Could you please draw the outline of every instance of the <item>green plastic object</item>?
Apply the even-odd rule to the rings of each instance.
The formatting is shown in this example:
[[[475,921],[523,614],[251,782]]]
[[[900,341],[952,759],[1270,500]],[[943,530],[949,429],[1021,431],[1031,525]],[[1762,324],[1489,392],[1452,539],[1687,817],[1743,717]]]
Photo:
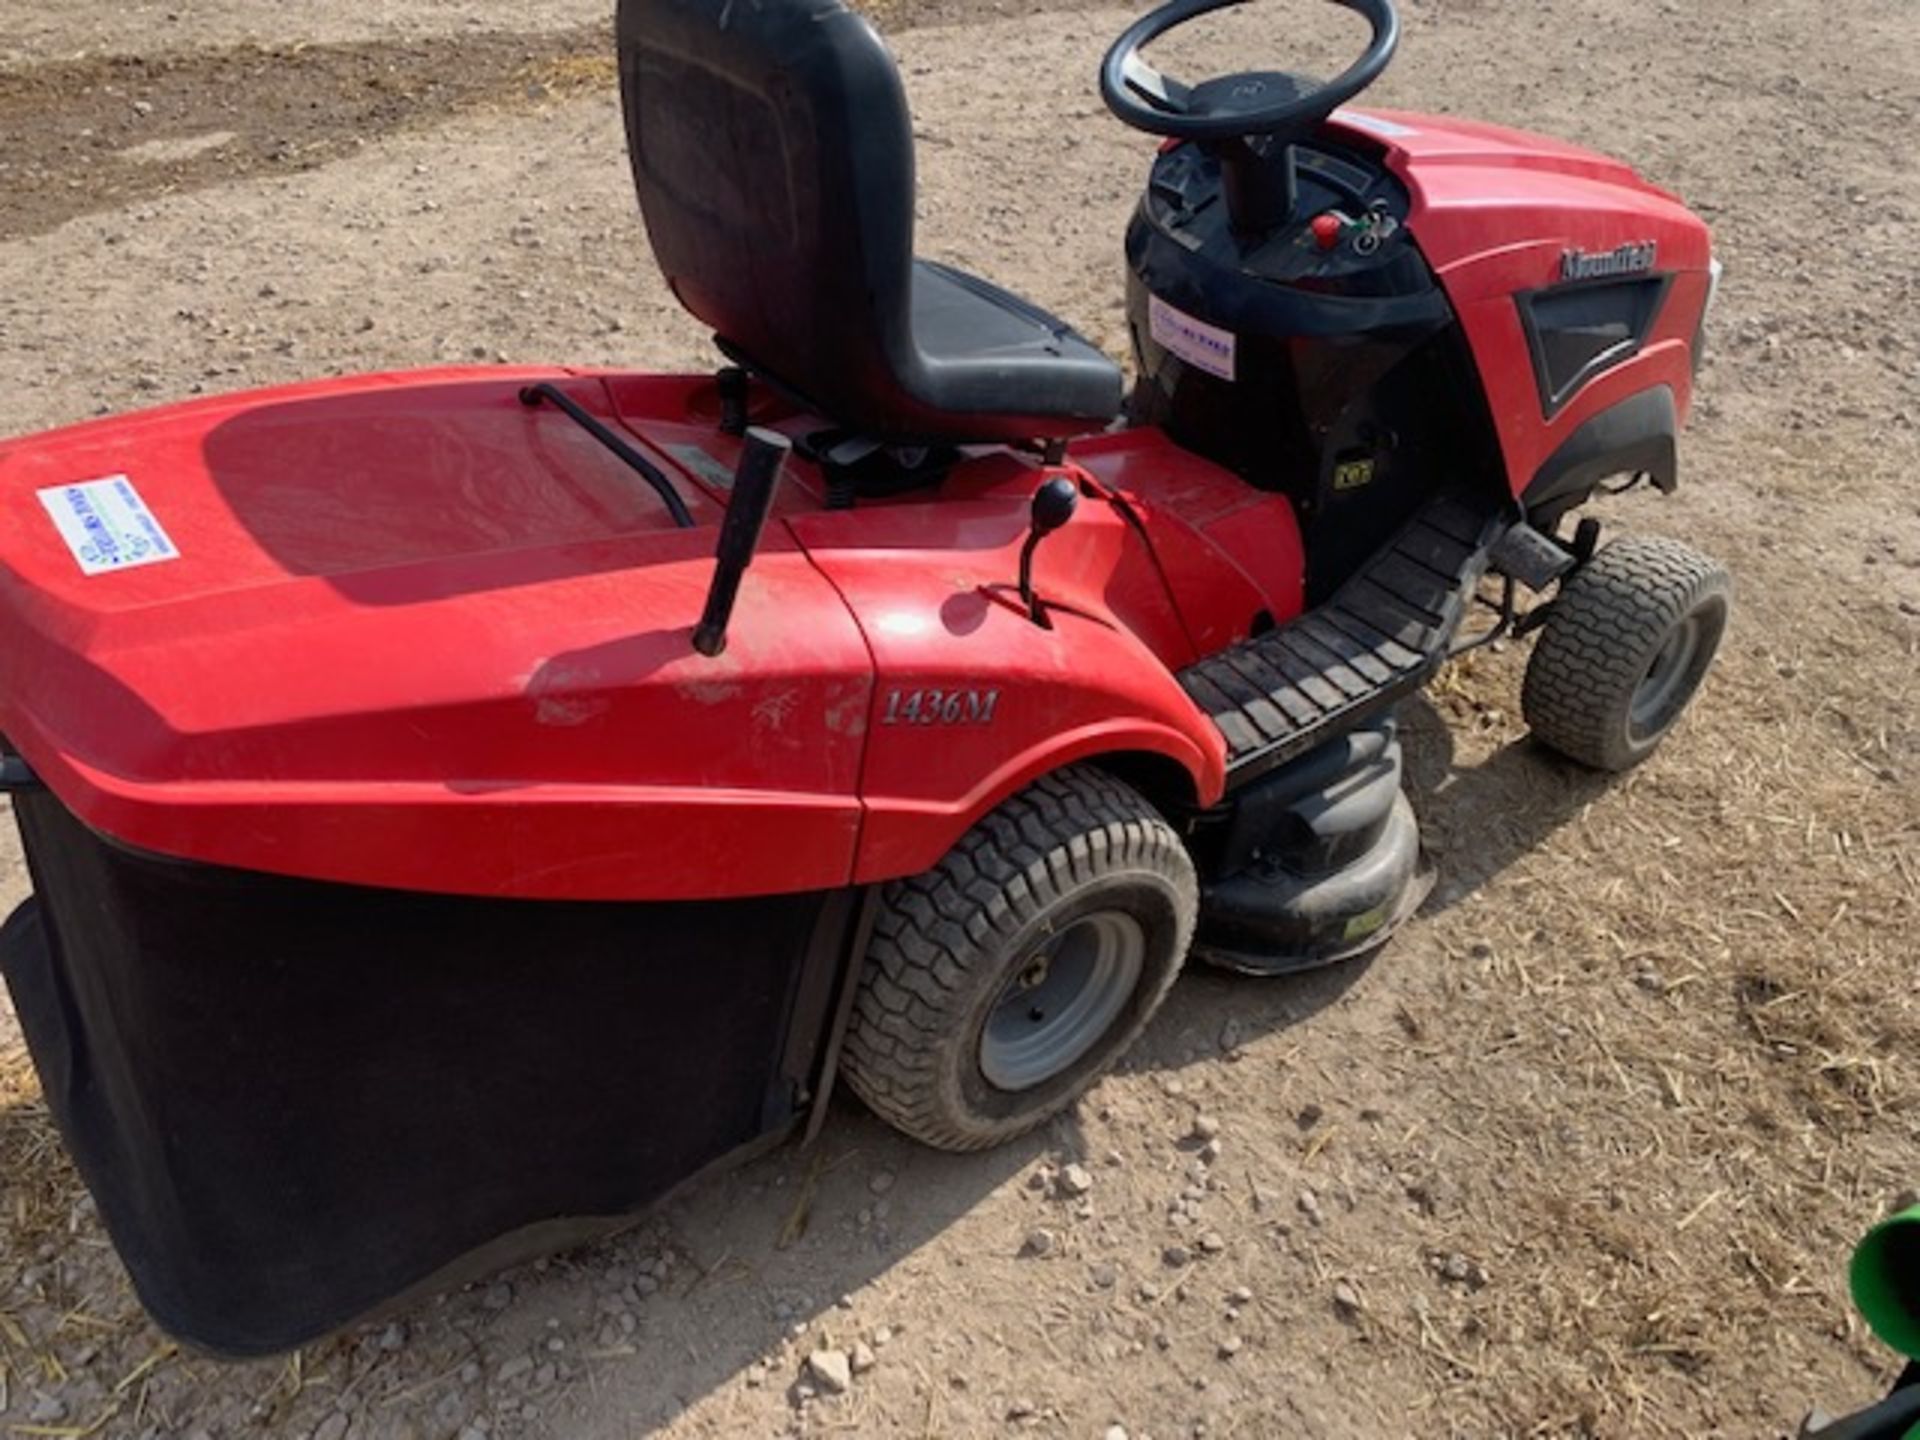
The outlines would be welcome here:
[[[1855,1304],[1877,1337],[1891,1348],[1911,1359],[1920,1359],[1920,1205],[1889,1218],[1872,1230],[1855,1251],[1850,1270],[1850,1283]]]

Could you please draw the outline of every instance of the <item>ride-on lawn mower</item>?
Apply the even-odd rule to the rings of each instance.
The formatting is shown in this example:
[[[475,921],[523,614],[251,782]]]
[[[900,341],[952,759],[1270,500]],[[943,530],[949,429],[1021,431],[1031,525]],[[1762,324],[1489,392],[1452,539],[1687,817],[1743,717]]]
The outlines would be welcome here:
[[[897,69],[872,29],[836,0],[622,0],[617,35],[633,172],[655,254],[679,301],[712,328],[729,363],[714,376],[485,368],[367,376],[185,404],[0,446],[0,733],[36,895],[5,929],[4,967],[52,1108],[146,1305],[167,1329],[219,1353],[293,1347],[402,1294],[604,1229],[697,1173],[818,1122],[836,1075],[907,1135],[958,1151],[1006,1141],[1068,1106],[1140,1035],[1188,954],[1261,976],[1347,959],[1383,944],[1426,892],[1392,709],[1467,644],[1539,630],[1523,701],[1534,734],[1579,763],[1617,771],[1646,757],[1691,699],[1722,637],[1729,585],[1713,562],[1666,540],[1598,541],[1578,507],[1618,481],[1670,488],[1713,278],[1705,225],[1619,162],[1486,124],[1342,108],[1384,70],[1399,35],[1391,0],[1340,0],[1372,26],[1365,56],[1330,84],[1276,71],[1179,84],[1141,58],[1148,41],[1235,0],[1179,0],[1126,29],[1100,75],[1110,109],[1163,143],[1125,241],[1137,379],[1125,404],[1120,367],[1056,318],[970,274],[913,258],[913,135]]]

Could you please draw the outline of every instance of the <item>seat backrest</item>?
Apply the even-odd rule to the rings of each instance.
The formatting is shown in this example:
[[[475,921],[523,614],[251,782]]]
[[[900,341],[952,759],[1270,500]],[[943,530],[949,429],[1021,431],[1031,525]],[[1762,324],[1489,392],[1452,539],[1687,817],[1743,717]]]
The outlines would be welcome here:
[[[617,19],[620,68],[632,169],[653,251],[678,300],[746,361],[832,415],[858,414],[864,399],[891,393],[913,350],[910,331],[914,182],[912,123],[896,65],[872,27],[837,0],[621,0]]]

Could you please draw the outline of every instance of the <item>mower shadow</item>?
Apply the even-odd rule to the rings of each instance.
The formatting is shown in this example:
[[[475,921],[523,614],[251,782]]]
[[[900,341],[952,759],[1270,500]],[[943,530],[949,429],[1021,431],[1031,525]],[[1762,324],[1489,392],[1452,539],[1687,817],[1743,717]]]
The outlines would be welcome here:
[[[981,1209],[988,1197],[1043,1161],[1093,1163],[1100,1151],[1082,1124],[1081,1112],[1099,1108],[1097,1095],[1032,1134],[983,1153],[960,1155],[934,1151],[899,1136],[842,1091],[819,1138],[809,1146],[786,1145],[749,1164],[698,1182],[620,1236],[514,1271],[449,1298],[436,1312],[461,1332],[486,1326],[488,1359],[494,1366],[518,1344],[538,1349],[559,1327],[588,1339],[622,1292],[664,1252],[673,1258],[668,1281],[635,1312],[638,1326],[622,1342],[605,1332],[594,1341],[615,1363],[645,1368],[645,1386],[620,1386],[622,1434],[648,1435],[667,1425],[701,1397],[763,1364],[769,1391],[793,1386],[809,1350],[828,1344],[842,1347],[899,1324],[890,1308],[888,1277],[905,1270],[919,1294],[965,1294],[970,1263],[983,1269],[1036,1262],[1023,1254],[1027,1235],[1054,1211],[1037,1195],[1014,1216]],[[1303,1023],[1335,1003],[1370,970],[1370,959],[1284,981],[1262,982],[1195,965],[1185,973],[1150,1028],[1117,1069],[1121,1074],[1169,1074],[1219,1056],[1222,1049]],[[929,1244],[956,1228],[974,1231],[963,1255],[924,1273],[916,1257]],[[504,1316],[485,1315],[483,1295],[502,1279],[513,1287],[513,1304]],[[592,1415],[581,1414],[578,1433],[598,1433]]]
[[[1097,1096],[1030,1135],[981,1154],[938,1153],[899,1136],[842,1091],[819,1138],[809,1146],[786,1145],[751,1163],[697,1182],[621,1235],[485,1281],[427,1310],[449,1339],[485,1333],[485,1362],[496,1368],[517,1350],[539,1350],[558,1329],[609,1364],[645,1370],[646,1385],[609,1385],[621,1398],[620,1433],[651,1435],[701,1397],[764,1365],[765,1389],[792,1387],[810,1349],[845,1345],[897,1326],[888,1277],[905,1272],[921,1296],[966,1292],[971,1264],[985,1270],[1036,1262],[1022,1255],[1029,1227],[1046,1223],[1054,1208],[1022,1189],[1034,1206],[982,1208],[985,1200],[1043,1160],[1094,1162],[1101,1150],[1083,1127],[1081,1112],[1099,1108]],[[1194,966],[1183,976],[1153,1024],[1118,1068],[1121,1074],[1171,1074],[1243,1042],[1305,1022],[1338,1001],[1371,967],[1366,960],[1284,981],[1262,982]],[[920,1252],[955,1229],[971,1234],[961,1256],[924,1271]],[[664,1284],[637,1306],[628,1292],[664,1253],[672,1262]],[[488,1314],[486,1293],[504,1280],[514,1296],[505,1314]],[[607,1330],[607,1315],[625,1310],[636,1318],[624,1338]],[[575,1433],[597,1433],[603,1415],[577,1413]]]
[[[886,1327],[902,1329],[885,1289],[868,1290],[977,1210],[986,1197],[1042,1158],[1084,1156],[1087,1143],[1072,1115],[998,1150],[972,1155],[942,1154],[904,1139],[842,1094],[820,1136],[809,1145],[787,1144],[754,1161],[691,1185],[618,1236],[499,1274],[414,1313],[415,1345],[448,1342],[453,1364],[484,1333],[483,1361],[494,1370],[514,1354],[543,1353],[552,1337],[564,1334],[618,1397],[618,1413],[595,1414],[592,1399],[555,1433],[648,1435],[668,1425],[701,1397],[764,1365],[764,1387],[775,1394],[794,1385],[809,1351],[830,1344],[843,1348]],[[1020,1263],[1025,1229],[1016,1223],[975,1246],[982,1265]],[[934,1292],[967,1284],[965,1270],[929,1277]],[[664,1255],[669,1266],[656,1291],[648,1275]],[[645,1383],[621,1383],[618,1371],[629,1366]],[[491,1314],[508,1287],[512,1302]]]
[[[1427,852],[1438,873],[1434,890],[1418,914],[1422,918],[1441,914],[1471,896],[1524,856],[1535,851],[1609,789],[1617,777],[1586,770],[1555,756],[1528,737],[1510,742],[1476,765],[1462,766],[1451,726],[1422,694],[1400,707],[1400,725],[1406,756],[1406,789],[1419,818]]]
[[[1306,1023],[1336,1004],[1370,972],[1375,956],[1369,955],[1353,962],[1282,977],[1262,978],[1238,974],[1191,961],[1147,1032],[1116,1068],[1122,1074],[1167,1074],[1222,1058],[1249,1042]]]
[[[1452,728],[1423,694],[1400,707],[1400,727],[1406,754],[1406,787],[1418,816],[1437,882],[1414,922],[1439,915],[1473,895],[1515,862],[1535,850],[1607,790],[1614,777],[1579,769],[1525,738],[1507,744],[1477,765],[1461,765]],[[1171,1071],[1214,1059],[1252,1040],[1310,1021],[1364,981],[1377,959],[1391,966],[1396,944],[1354,962],[1265,981],[1191,963],[1151,1028],[1118,1068],[1124,1073]]]

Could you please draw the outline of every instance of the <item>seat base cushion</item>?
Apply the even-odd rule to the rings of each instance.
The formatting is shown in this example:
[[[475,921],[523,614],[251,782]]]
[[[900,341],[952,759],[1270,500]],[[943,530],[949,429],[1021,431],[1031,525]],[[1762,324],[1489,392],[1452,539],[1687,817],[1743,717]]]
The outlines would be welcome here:
[[[1085,422],[1084,429],[1103,428],[1119,411],[1123,386],[1121,370],[1111,359],[1059,319],[987,281],[941,264],[918,259],[914,264],[911,298],[912,338],[922,360],[915,396],[965,429],[971,417],[997,415]]]

